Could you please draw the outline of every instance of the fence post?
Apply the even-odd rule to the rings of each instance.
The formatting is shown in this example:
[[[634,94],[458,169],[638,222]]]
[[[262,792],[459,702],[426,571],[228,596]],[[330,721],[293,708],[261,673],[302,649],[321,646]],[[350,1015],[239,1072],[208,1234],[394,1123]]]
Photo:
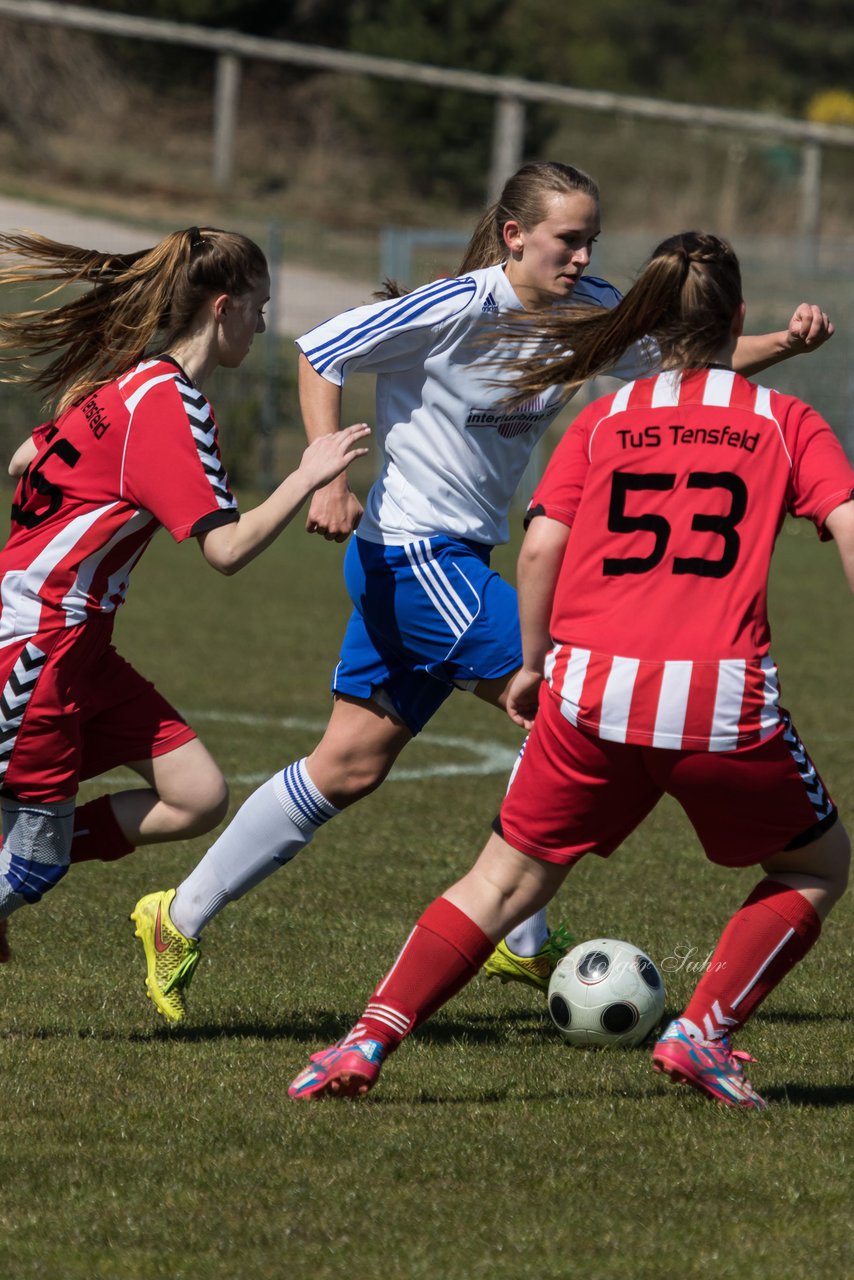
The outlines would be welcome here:
[[[718,201],[718,214],[717,219],[721,234],[730,238],[735,234],[737,223],[741,176],[744,164],[747,158],[747,148],[741,139],[730,141],[726,151],[722,179]]]
[[[280,391],[282,360],[282,337],[279,333],[279,303],[282,280],[281,262],[282,256],[282,227],[278,221],[272,221],[268,228],[266,255],[271,282],[270,297],[265,309],[267,335],[263,347],[263,366],[260,414],[259,486],[262,492],[269,494],[275,487],[275,442],[277,430],[281,428],[281,398]]]
[[[412,240],[413,234],[408,228],[396,226],[388,226],[381,231],[380,242],[380,278],[397,282],[406,288],[412,287],[412,282],[409,278],[412,259]]]
[[[497,199],[507,179],[521,166],[523,149],[525,120],[525,106],[521,99],[509,96],[503,96],[496,99],[491,166],[487,199],[489,203]]]
[[[214,98],[213,179],[215,189],[221,190],[232,177],[240,75],[240,61],[236,55],[225,53],[217,56]]]
[[[815,270],[818,263],[818,245],[820,222],[821,151],[820,143],[810,141],[804,144],[802,150],[801,183],[801,201],[799,235],[800,241],[800,260],[802,268],[807,271]]]

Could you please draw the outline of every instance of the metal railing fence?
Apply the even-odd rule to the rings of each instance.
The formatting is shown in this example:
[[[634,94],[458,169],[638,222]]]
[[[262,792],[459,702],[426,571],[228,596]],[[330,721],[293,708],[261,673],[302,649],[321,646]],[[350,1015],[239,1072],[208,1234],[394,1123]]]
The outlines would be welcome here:
[[[493,97],[496,106],[487,196],[491,200],[521,161],[525,110],[527,103],[544,103],[634,119],[672,123],[729,133],[736,139],[748,136],[784,141],[800,148],[799,246],[802,263],[807,266],[814,262],[819,231],[822,149],[827,146],[854,150],[854,128],[800,121],[761,112],[676,103],[641,97],[537,82],[515,77],[438,67],[401,60],[246,35],[233,31],[112,13],[48,0],[0,0],[0,15],[29,23],[51,24],[89,32],[182,45],[209,51],[217,58],[211,162],[214,187],[223,188],[231,177],[237,143],[241,64],[246,58],[382,78]]]

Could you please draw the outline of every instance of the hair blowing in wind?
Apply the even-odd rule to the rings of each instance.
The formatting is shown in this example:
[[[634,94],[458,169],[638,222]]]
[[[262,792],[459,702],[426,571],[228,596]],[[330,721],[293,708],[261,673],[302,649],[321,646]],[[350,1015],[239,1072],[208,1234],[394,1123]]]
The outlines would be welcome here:
[[[656,248],[622,301],[613,310],[568,305],[537,312],[526,320],[515,319],[507,328],[513,337],[537,340],[537,351],[509,359],[506,365],[519,373],[514,380],[514,401],[530,398],[557,384],[573,388],[593,377],[607,372],[635,342],[649,336],[658,344],[663,369],[676,369],[705,365],[716,357],[731,331],[732,322],[742,300],[741,277],[737,256],[726,242],[708,232],[688,231],[669,237]]]
[[[187,331],[200,307],[214,293],[223,292],[235,296],[250,290],[267,268],[263,252],[248,238],[236,232],[194,227],[168,235],[154,247],[128,254],[113,254],[63,244],[34,233],[0,234],[0,287],[58,281],[38,301],[47,302],[67,286],[76,287],[76,295],[55,305],[0,315],[0,381],[27,383],[45,392],[61,411],[132,366],[157,338],[165,347]],[[35,366],[24,363],[24,356],[46,361]]]

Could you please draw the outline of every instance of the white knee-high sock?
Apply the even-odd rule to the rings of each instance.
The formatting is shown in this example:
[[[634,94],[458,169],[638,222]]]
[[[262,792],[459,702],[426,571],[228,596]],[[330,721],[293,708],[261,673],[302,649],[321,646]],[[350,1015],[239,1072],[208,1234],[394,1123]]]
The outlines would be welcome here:
[[[504,940],[508,948],[516,955],[526,957],[534,956],[549,936],[546,914],[546,909],[542,908],[507,934]],[[507,790],[512,784],[522,758],[527,741],[527,737],[515,762],[508,781]]]
[[[513,953],[520,956],[527,957],[535,955],[545,942],[549,935],[549,931],[546,920],[546,909],[543,908],[507,934],[504,942]]]
[[[314,786],[303,758],[264,783],[248,798],[229,825],[178,888],[170,909],[171,922],[188,937],[198,937],[205,926],[228,902],[236,900],[292,858],[310,842],[316,830],[339,812]]]

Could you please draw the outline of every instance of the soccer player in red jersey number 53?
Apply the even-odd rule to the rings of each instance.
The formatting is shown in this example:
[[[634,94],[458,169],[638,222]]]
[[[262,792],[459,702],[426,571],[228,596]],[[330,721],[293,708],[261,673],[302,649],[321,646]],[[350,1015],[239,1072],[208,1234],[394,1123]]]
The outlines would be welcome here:
[[[610,855],[667,793],[680,802],[713,864],[762,868],[762,878],[728,924],[686,1008],[653,1048],[653,1067],[730,1107],[760,1111],[764,1105],[730,1039],[817,939],[822,921],[845,889],[851,848],[837,810],[780,700],[765,603],[773,545],[786,514],[811,519],[822,538],[834,538],[854,590],[854,472],[831,428],[806,403],[751,383],[732,371],[732,355],[744,317],[739,266],[731,248],[714,236],[691,231],[661,244],[624,300],[610,311],[551,311],[530,324],[541,345],[519,368],[518,395],[527,397],[555,384],[573,385],[600,372],[637,338],[648,333],[659,343],[663,372],[636,381],[586,407],[558,445],[531,502],[517,576],[524,663],[508,689],[507,713],[530,733],[491,837],[471,871],[428,908],[353,1030],[339,1044],[316,1055],[289,1088],[293,1098],[364,1093],[375,1083],[385,1056],[474,975],[509,928],[551,899],[571,868],[584,854]]]

